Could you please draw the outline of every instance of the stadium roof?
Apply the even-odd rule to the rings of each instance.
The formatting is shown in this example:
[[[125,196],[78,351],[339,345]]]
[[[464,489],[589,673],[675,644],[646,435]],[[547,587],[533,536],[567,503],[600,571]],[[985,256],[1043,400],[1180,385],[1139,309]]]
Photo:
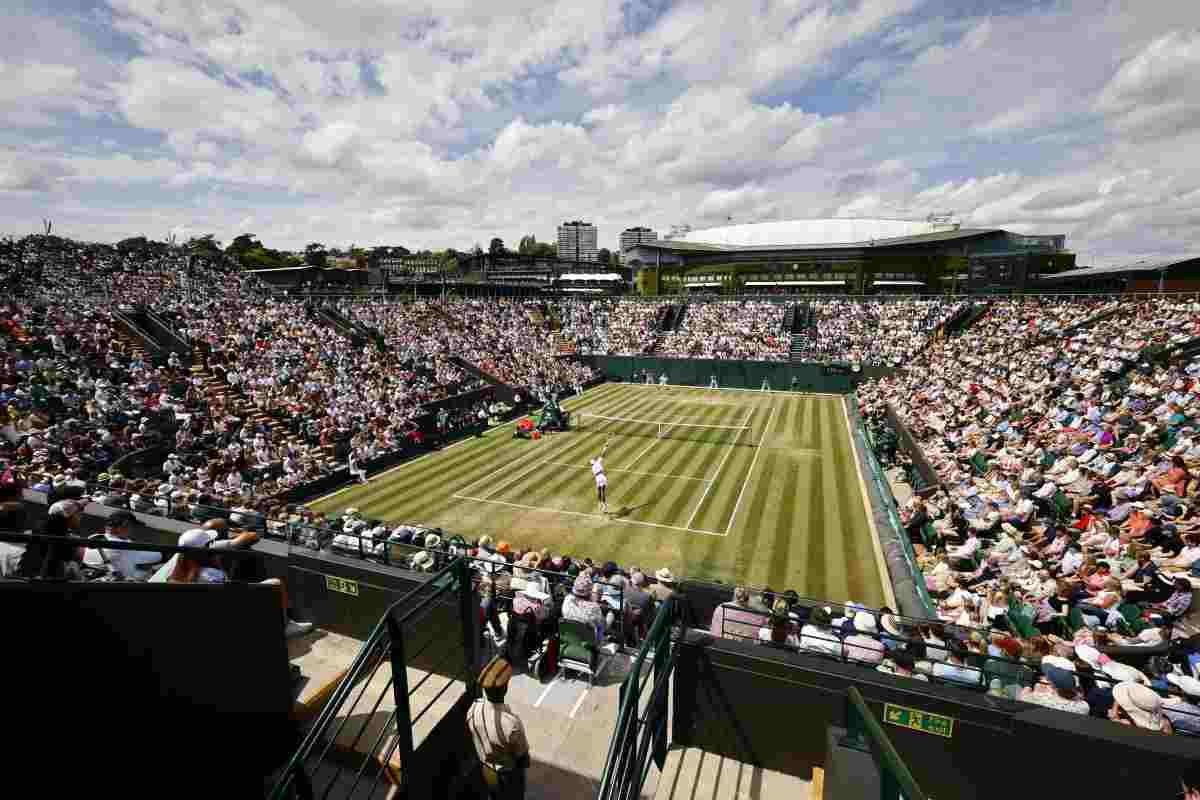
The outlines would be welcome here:
[[[1144,273],[1164,271],[1189,262],[1200,261],[1200,257],[1187,257],[1189,258],[1157,261],[1143,261],[1128,265],[1118,265],[1095,267],[1089,267],[1043,276],[1042,280],[1049,281],[1105,276],[1114,276],[1126,273]]]
[[[642,248],[678,252],[763,252],[785,250],[850,249],[926,244],[968,239],[1003,232],[999,229],[988,228],[936,232],[854,242],[824,243],[802,243],[759,245],[738,245],[676,240],[663,240],[639,243],[630,249]]]

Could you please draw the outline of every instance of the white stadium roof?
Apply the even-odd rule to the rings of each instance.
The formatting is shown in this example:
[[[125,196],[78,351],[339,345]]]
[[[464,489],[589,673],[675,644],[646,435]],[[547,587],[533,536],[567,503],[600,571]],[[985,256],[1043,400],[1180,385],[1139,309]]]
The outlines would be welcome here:
[[[745,246],[856,243],[950,231],[958,228],[957,224],[936,223],[926,220],[910,220],[859,218],[825,218],[821,219],[803,219],[734,225],[691,231],[676,241],[739,246]]]

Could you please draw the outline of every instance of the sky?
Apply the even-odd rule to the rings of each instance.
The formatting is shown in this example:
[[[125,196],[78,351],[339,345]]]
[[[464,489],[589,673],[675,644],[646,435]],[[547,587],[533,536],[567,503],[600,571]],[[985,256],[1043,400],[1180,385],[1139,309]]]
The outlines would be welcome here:
[[[620,230],[637,224],[658,228],[839,216],[919,219],[949,211],[966,227],[999,227],[1024,233],[1064,234],[1083,266],[1200,254],[1200,4],[1192,0],[1020,0],[813,0],[718,2],[654,0],[444,0],[296,0],[283,5],[253,0],[8,0],[0,60],[0,235],[24,235],[50,217],[60,235],[95,241],[213,234],[224,243],[247,231],[276,248],[393,244],[429,249],[485,247],[493,235],[514,246],[525,233],[553,242],[557,223],[580,218],[598,225],[601,246],[615,248]]]

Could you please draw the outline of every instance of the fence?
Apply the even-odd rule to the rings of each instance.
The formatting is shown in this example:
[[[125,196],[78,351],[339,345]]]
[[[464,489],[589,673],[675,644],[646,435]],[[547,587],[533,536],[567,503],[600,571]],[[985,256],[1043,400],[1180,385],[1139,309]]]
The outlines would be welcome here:
[[[479,665],[477,613],[466,560],[453,561],[428,581],[397,601],[377,624],[324,709],[282,771],[269,797],[273,799],[327,797],[336,790],[338,798],[373,797],[380,788],[399,785],[403,796],[432,796],[429,786],[459,778],[465,753],[461,752],[465,707],[474,698]],[[410,685],[410,672],[424,675]]]
[[[583,356],[583,361],[611,379],[634,383],[644,382],[644,372],[655,376],[666,373],[671,385],[709,386],[714,376],[720,387],[741,389],[830,393],[842,394],[851,391],[862,380],[890,375],[893,369],[885,367],[865,367],[859,371],[813,363],[793,364],[786,362],[710,359],[665,358],[654,356]]]
[[[670,679],[674,668],[675,648],[672,640],[674,624],[678,616],[675,597],[671,597],[661,605],[652,625],[621,685],[619,711],[597,794],[598,800],[638,800],[652,761],[662,771],[669,743],[668,720]],[[647,659],[653,659],[652,669],[647,669]]]
[[[920,789],[887,735],[868,707],[857,687],[852,686],[847,689],[847,706],[846,715],[848,736],[841,741],[843,745],[850,745],[870,753],[879,768],[881,780],[881,800],[927,800],[925,793]]]
[[[884,671],[938,685],[1017,700],[1021,690],[1036,686],[1042,673],[1039,661],[993,654],[988,648],[994,636],[1015,637],[1020,634],[983,625],[962,625],[893,614],[885,616],[873,611],[801,597],[784,620],[763,610],[726,603],[717,608],[709,632],[718,638],[814,656],[874,670],[889,659],[893,661]],[[1098,669],[1079,673],[1075,686],[1082,691],[1085,682],[1101,689],[1110,689],[1122,680]],[[1130,650],[1143,661],[1169,652],[1168,643],[1158,647],[1096,648],[1100,652],[1127,657]],[[830,621],[813,622],[816,608],[831,608]],[[874,625],[860,628],[856,617],[861,611],[872,618]],[[897,671],[896,653],[906,653],[904,671]],[[1059,630],[1069,641],[1070,632]]]

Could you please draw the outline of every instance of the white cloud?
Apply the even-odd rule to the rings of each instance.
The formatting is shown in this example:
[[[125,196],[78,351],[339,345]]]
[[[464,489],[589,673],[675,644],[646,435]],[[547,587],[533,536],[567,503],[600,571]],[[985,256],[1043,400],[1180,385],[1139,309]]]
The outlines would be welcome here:
[[[1191,3],[1162,4],[1155,12],[1069,0],[983,16],[943,16],[945,5],[914,0],[757,0],[749,6],[682,0],[667,5],[623,0],[514,0],[510,3],[368,0],[266,4],[242,0],[111,0],[112,15],[23,17],[0,59],[0,113],[9,125],[0,135],[0,226],[11,228],[50,212],[67,231],[107,239],[150,230],[213,231],[226,241],[247,227],[276,246],[292,248],[313,240],[466,247],[498,235],[510,242],[529,232],[548,241],[561,218],[592,218],[610,247],[624,227],[841,214],[921,217],[952,208],[968,224],[1067,234],[1069,243],[1098,260],[1119,260],[1135,253],[1200,252],[1200,166],[1193,166],[1200,143],[1199,14]]]

